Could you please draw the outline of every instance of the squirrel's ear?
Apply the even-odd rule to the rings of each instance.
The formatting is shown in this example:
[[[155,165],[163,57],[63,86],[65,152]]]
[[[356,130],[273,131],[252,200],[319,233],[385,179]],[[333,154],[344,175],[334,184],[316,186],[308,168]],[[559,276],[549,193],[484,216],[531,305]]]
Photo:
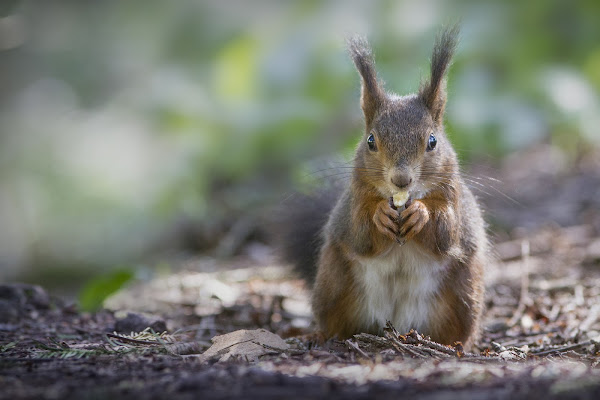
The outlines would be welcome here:
[[[384,100],[385,96],[377,81],[374,59],[370,48],[366,39],[357,36],[347,40],[348,50],[356,67],[362,78],[361,89],[361,106],[365,116],[366,124],[370,125],[375,116],[378,109]]]
[[[442,31],[438,36],[436,40],[432,55],[431,62],[430,80],[421,85],[419,95],[429,110],[433,118],[436,123],[441,123],[443,116],[447,97],[446,88],[446,74],[455,49],[457,44],[459,29],[458,25],[455,25]]]

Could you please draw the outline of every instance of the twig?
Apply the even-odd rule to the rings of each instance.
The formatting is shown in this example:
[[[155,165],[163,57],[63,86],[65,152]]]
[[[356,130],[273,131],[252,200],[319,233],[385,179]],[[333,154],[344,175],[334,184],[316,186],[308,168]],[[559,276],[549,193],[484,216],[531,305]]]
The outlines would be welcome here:
[[[548,350],[535,353],[531,352],[530,354],[536,356],[540,356],[547,355],[555,353],[560,353],[565,352],[598,343],[592,340],[587,340],[587,341],[571,345],[553,349]]]
[[[121,341],[139,344],[157,345],[161,344],[160,342],[156,341],[149,341],[137,339],[130,338],[115,334],[111,333],[106,333],[107,336],[117,339]]]
[[[438,359],[447,358],[449,358],[449,355],[447,353],[441,352],[433,348],[422,346],[415,346],[417,348],[422,352],[427,353],[430,357]],[[415,345],[407,345],[409,346],[413,346]]]
[[[359,348],[358,344],[357,344],[353,342],[349,339],[348,338],[345,342],[349,347],[351,349],[355,351],[362,356],[370,360],[371,358],[370,356],[361,349]]]
[[[513,316],[507,324],[508,328],[515,326],[519,321],[523,315],[525,311],[526,307],[529,302],[529,266],[530,248],[530,244],[528,240],[524,239],[521,243],[521,253],[523,261],[523,268],[521,278],[521,290],[519,302],[518,306]]]
[[[366,343],[369,343],[382,348],[389,349],[390,345],[389,340],[386,339],[382,337],[366,333],[361,333],[353,336],[355,339]]]
[[[406,336],[408,341],[409,339],[414,341],[418,344],[424,345],[423,346],[444,354],[454,356],[459,356],[459,351],[453,347],[445,345],[429,340],[425,338],[417,332],[413,330]],[[414,343],[406,343],[408,344],[412,344]]]
[[[397,339],[397,335],[393,335],[394,328],[393,331],[388,330],[384,330],[384,336],[389,340],[392,345],[400,354],[404,354],[408,353],[413,356],[420,358],[425,358],[428,356],[424,352],[414,346],[408,345],[401,342]]]

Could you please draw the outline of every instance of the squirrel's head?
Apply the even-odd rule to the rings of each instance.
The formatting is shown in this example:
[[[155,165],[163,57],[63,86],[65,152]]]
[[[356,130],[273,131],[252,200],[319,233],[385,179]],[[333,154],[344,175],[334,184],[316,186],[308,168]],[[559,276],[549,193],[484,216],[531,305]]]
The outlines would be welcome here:
[[[400,96],[384,91],[381,83],[377,79],[372,52],[366,40],[359,38],[349,40],[349,51],[361,77],[361,106],[364,113],[366,128],[364,136],[359,145],[357,151],[355,176],[375,187],[383,197],[388,197],[401,190],[408,190],[413,198],[419,198],[429,191],[441,185],[440,176],[446,176],[456,169],[456,156],[444,132],[443,119],[446,100],[446,73],[456,46],[458,31],[457,26],[444,31],[438,36],[431,59],[431,71],[429,80],[422,84],[418,93],[405,96]]]

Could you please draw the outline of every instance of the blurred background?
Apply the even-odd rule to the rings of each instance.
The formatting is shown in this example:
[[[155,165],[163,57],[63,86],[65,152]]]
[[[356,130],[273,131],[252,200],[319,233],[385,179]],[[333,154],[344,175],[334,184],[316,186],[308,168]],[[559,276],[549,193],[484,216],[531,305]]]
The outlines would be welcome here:
[[[563,154],[562,160],[575,160],[600,138],[600,3],[596,1],[496,1],[482,0],[358,1],[123,1],[47,1],[3,0],[0,6],[0,281],[28,281],[67,292],[79,291],[83,284],[111,274],[118,281],[161,268],[169,270],[172,260],[190,254],[229,258],[244,251],[246,243],[269,245],[261,225],[265,212],[310,175],[310,161],[333,154],[349,157],[362,131],[358,76],[345,52],[344,37],[357,33],[368,36],[374,48],[379,72],[388,89],[401,94],[417,91],[421,79],[427,77],[429,56],[436,33],[441,25],[461,20],[461,41],[450,73],[447,130],[465,165],[477,164],[498,165],[514,151],[544,144]]]

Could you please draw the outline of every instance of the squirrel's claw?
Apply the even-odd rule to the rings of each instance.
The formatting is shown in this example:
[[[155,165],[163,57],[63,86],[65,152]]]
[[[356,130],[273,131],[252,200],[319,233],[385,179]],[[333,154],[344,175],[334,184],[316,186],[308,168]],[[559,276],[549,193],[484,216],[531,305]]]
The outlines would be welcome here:
[[[415,200],[405,210],[400,213],[401,221],[401,225],[399,233],[402,238],[406,240],[410,240],[422,230],[425,225],[429,220],[429,212],[423,202]]]
[[[398,223],[399,213],[385,200],[379,203],[372,219],[374,224],[378,231],[387,237],[392,240],[397,241],[399,233],[399,227]]]

